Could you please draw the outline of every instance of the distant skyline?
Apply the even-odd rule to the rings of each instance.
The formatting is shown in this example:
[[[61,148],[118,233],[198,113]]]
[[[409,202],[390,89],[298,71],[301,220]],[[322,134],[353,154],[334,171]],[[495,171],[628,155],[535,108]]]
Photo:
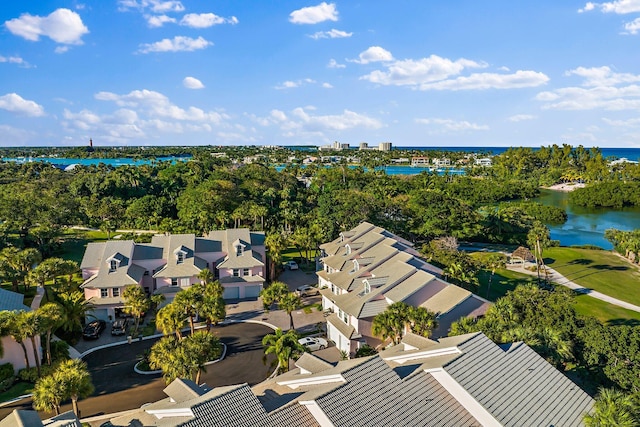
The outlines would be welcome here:
[[[605,147],[640,147],[640,0],[617,0],[599,3],[580,1],[457,1],[439,2],[419,0],[316,1],[168,0],[25,0],[4,2],[0,12],[0,146],[83,146],[92,138],[95,145],[325,145],[337,141],[353,145],[388,141],[397,146],[532,146],[563,144]]]

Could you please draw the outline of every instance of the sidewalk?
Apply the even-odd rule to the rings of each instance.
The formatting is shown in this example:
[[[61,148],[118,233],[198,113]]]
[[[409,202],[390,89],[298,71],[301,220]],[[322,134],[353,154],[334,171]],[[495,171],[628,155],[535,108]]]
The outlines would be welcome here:
[[[582,286],[570,280],[555,270],[549,267],[546,267],[550,281],[557,284],[567,287],[578,292],[620,307],[637,312],[640,312],[640,306],[632,304]],[[529,270],[520,266],[507,265],[508,269],[513,271],[536,276],[538,272]]]

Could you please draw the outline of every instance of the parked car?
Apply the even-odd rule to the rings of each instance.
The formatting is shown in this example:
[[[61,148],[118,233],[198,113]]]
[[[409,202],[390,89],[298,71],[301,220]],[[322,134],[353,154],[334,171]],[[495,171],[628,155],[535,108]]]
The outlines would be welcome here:
[[[129,320],[130,319],[127,318],[123,319],[119,319],[113,322],[111,329],[111,335],[116,336],[121,335],[125,335],[129,326]]]
[[[106,327],[106,322],[103,320],[95,320],[86,325],[83,331],[83,337],[86,339],[97,339]]]
[[[298,266],[297,262],[291,260],[285,263],[285,268],[287,268],[290,270],[298,270],[299,267]]]
[[[319,295],[319,289],[310,285],[305,285],[298,287],[296,290],[297,294],[302,297],[315,295]]]
[[[305,337],[298,340],[300,344],[306,347],[311,351],[321,350],[327,347],[328,343],[325,339],[318,337]]]

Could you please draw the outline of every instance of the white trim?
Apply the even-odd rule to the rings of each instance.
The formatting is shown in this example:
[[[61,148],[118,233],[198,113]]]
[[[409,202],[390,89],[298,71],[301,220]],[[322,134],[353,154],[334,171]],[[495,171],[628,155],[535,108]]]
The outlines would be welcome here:
[[[318,424],[322,427],[334,427],[334,425],[328,417],[315,401],[300,401],[299,403],[305,406],[306,408],[312,415]]]
[[[486,409],[465,389],[443,369],[430,369],[424,371],[431,374],[436,381],[442,386],[483,426],[490,427],[502,427],[502,424],[496,420],[490,412]]]
[[[336,383],[337,382],[346,383],[346,381],[341,374],[335,374],[329,375],[316,377],[306,378],[284,381],[278,381],[277,383],[278,385],[287,386],[292,389],[296,389],[303,386],[322,384]]]
[[[167,409],[149,410],[145,410],[146,413],[153,415],[158,419],[168,418],[173,417],[195,417],[191,409],[192,408],[177,408],[173,409]]]
[[[408,361],[433,357],[458,354],[463,354],[457,347],[449,347],[433,350],[426,350],[414,353],[406,354],[395,355],[387,357],[382,357],[386,361],[393,361],[402,364]]]

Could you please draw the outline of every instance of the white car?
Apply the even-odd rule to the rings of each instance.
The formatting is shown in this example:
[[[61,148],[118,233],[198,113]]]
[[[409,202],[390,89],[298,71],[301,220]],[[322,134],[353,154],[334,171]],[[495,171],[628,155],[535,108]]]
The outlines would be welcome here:
[[[327,347],[327,342],[325,339],[317,337],[305,337],[298,340],[300,344],[306,347],[311,351],[321,350]]]
[[[302,297],[315,295],[319,295],[320,292],[319,292],[318,288],[314,287],[310,285],[305,285],[298,287],[296,290],[297,294]]]
[[[294,261],[292,260],[285,263],[285,268],[287,268],[290,270],[298,270],[298,264]]]

